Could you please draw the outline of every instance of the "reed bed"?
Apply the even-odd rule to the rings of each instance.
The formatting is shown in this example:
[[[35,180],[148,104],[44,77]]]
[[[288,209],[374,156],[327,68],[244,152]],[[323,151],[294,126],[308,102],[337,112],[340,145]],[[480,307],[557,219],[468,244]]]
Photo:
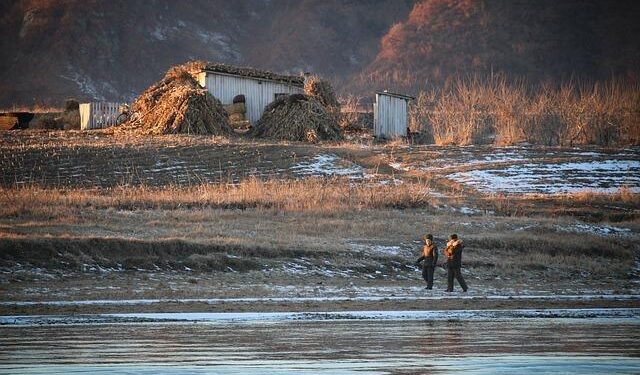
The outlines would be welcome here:
[[[640,85],[617,80],[593,83],[579,82],[569,82],[559,86],[547,84],[529,85],[522,81],[508,80],[505,76],[496,75],[485,79],[477,77],[453,80],[442,88],[420,92],[410,109],[410,126],[413,132],[420,133],[425,141],[443,145],[459,145],[482,144],[511,145],[525,142],[550,146],[599,145],[610,146],[640,145]]]

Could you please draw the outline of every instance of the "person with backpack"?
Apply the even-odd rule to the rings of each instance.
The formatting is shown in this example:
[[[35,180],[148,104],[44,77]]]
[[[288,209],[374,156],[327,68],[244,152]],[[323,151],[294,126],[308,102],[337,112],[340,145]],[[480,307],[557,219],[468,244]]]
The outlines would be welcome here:
[[[457,280],[464,292],[467,292],[468,287],[461,273],[461,266],[462,252],[464,247],[461,240],[459,240],[457,234],[450,234],[444,253],[447,259],[447,292],[453,292],[454,284],[454,278]]]
[[[422,272],[422,276],[425,281],[427,285],[426,289],[432,289],[433,285],[433,280],[434,272],[436,265],[438,257],[438,250],[436,245],[433,241],[433,237],[432,234],[427,234],[424,238],[424,244],[421,255],[418,259],[415,264],[419,265],[421,261],[424,261],[423,266]]]

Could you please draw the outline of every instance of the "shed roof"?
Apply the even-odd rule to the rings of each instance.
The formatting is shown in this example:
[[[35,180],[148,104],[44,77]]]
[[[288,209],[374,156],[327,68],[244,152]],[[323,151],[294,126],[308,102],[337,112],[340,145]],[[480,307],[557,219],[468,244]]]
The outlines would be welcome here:
[[[304,86],[304,77],[300,76],[279,74],[268,71],[255,69],[250,67],[241,67],[220,63],[208,63],[203,66],[202,70],[208,72],[229,74],[253,78],[287,83],[299,86]]]
[[[391,92],[386,90],[384,91],[380,91],[375,94],[390,96],[407,100],[413,100],[416,98],[414,97],[402,94]]]

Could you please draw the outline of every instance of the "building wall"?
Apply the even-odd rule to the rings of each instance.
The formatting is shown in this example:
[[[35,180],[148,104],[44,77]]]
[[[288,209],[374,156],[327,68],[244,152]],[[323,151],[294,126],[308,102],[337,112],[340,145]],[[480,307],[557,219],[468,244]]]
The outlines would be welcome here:
[[[294,85],[266,80],[262,80],[219,73],[209,72],[202,72],[198,77],[199,83],[224,104],[231,104],[234,96],[242,94],[246,96],[247,118],[251,123],[255,123],[261,116],[266,105],[275,100],[275,94],[282,93],[290,94],[299,93],[303,93],[303,88]]]
[[[105,128],[116,124],[118,116],[121,114],[122,107],[128,103],[106,102],[92,102],[90,103],[81,103],[79,106],[80,122],[80,126],[82,130]]]
[[[407,136],[407,99],[380,94],[376,94],[376,102],[374,105],[374,133],[376,137],[381,137],[390,138],[403,136]]]

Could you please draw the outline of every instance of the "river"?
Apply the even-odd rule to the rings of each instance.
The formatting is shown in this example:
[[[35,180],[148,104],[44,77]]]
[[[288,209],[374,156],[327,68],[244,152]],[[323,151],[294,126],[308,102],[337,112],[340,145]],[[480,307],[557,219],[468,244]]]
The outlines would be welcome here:
[[[42,319],[0,319],[0,374],[123,374],[391,374],[445,374],[454,373],[477,374],[640,374],[640,313],[636,308],[614,314],[603,312],[576,314],[553,313],[540,315],[515,313],[490,314],[458,312],[447,318],[446,313],[430,314],[343,313],[337,314],[243,314],[228,315],[132,314],[119,316]]]

